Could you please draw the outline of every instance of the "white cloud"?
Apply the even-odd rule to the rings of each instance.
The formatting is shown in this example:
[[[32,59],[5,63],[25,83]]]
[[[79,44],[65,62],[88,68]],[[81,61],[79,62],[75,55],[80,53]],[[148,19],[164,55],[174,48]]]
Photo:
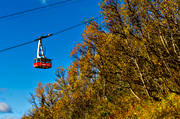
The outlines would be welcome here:
[[[3,103],[0,103],[0,112],[6,113],[10,113],[11,111],[11,109],[9,105],[5,103],[1,102]]]

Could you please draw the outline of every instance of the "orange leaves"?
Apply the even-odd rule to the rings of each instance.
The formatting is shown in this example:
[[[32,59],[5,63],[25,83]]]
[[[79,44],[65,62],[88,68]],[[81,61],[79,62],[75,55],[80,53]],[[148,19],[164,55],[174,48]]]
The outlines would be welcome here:
[[[78,44],[77,42],[76,46],[72,51],[70,55],[72,58],[73,55],[77,55],[77,52],[81,46],[84,46],[82,44]]]
[[[84,31],[84,35],[88,36],[90,34],[95,34],[97,31],[97,29],[95,25],[97,23],[93,23],[93,24],[88,25],[90,26],[86,26],[86,30]]]
[[[35,93],[37,97],[39,107],[37,107],[33,113],[38,118],[44,117],[45,114],[48,118],[60,119],[58,118],[75,118],[79,119],[96,118],[108,118],[112,119],[125,118],[160,118],[167,114],[169,118],[179,113],[179,100],[178,102],[179,96],[170,94],[170,92],[179,94],[180,90],[179,81],[179,65],[178,54],[179,50],[178,39],[179,34],[178,29],[179,18],[177,11],[178,8],[176,0],[154,0],[124,0],[123,2],[112,0],[104,0],[101,5],[102,10],[101,12],[104,17],[103,23],[107,25],[104,28],[100,29],[100,24],[93,22],[87,26],[82,37],[83,41],[74,48],[71,55],[76,58],[68,68],[58,67],[56,71],[57,79],[55,83],[49,83],[45,85],[39,83]]]
[[[39,97],[44,94],[45,90],[44,92],[44,88],[41,83],[40,81],[38,84],[38,86],[35,90],[37,98],[38,97]]]

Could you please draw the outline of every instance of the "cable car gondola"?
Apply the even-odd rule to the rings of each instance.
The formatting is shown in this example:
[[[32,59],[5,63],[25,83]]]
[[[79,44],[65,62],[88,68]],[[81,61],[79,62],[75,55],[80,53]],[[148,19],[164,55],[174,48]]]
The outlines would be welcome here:
[[[34,64],[33,64],[35,68],[47,69],[52,67],[52,64],[51,59],[46,58],[43,52],[42,40],[41,42],[42,38],[37,39],[39,40],[38,44],[37,53],[37,58],[34,59]]]

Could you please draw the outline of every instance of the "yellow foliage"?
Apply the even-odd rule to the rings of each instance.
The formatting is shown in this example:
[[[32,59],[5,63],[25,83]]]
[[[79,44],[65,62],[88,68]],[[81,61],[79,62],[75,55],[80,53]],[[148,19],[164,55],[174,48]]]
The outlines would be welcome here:
[[[180,76],[179,53],[180,49],[179,40],[179,4],[178,0],[122,0],[105,0],[101,2],[101,13],[105,19],[103,21],[104,27],[100,29],[101,25],[93,21],[87,26],[82,37],[82,42],[76,45],[71,54],[75,59],[68,68],[58,67],[56,71],[57,78],[56,82],[43,85],[39,83],[32,98],[33,108],[29,116],[24,115],[23,119],[72,119],[136,119],[155,118],[159,119],[164,118],[180,118]]]

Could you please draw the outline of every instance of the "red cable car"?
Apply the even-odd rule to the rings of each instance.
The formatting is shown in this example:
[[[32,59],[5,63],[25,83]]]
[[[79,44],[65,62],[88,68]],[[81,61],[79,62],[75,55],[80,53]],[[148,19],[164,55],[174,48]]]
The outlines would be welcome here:
[[[44,56],[42,42],[41,43],[42,38],[40,38],[38,43],[37,54],[37,58],[34,59],[34,64],[33,64],[35,68],[47,69],[52,67],[51,59],[49,59]]]
[[[34,67],[37,68],[47,69],[52,67],[51,59],[43,58],[35,58],[34,61]]]

